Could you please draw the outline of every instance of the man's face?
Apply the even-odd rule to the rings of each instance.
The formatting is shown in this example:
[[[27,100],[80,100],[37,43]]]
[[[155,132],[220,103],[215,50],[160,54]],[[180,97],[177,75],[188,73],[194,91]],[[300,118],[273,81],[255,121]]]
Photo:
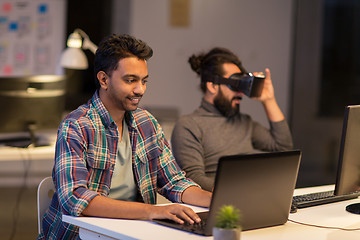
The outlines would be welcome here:
[[[215,98],[214,99],[214,104],[219,111],[225,116],[230,118],[235,116],[239,114],[239,109],[240,101],[242,98],[244,94],[240,92],[237,92],[232,90],[226,85],[220,84],[219,86],[219,90]],[[241,71],[235,64],[229,63],[224,63],[223,66],[224,73],[223,77],[225,78],[229,78],[232,74],[237,73],[241,73]]]
[[[125,58],[119,61],[117,69],[112,72],[110,77],[108,75],[108,87],[106,93],[111,101],[113,106],[119,110],[130,111],[136,110],[141,99],[146,90],[146,84],[148,76],[147,64],[145,60],[141,60],[135,57],[131,57]]]

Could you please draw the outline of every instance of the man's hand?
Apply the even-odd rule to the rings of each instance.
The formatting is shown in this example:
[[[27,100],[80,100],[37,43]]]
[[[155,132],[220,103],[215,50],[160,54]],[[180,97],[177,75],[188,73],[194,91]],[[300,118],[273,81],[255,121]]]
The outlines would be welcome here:
[[[265,70],[265,78],[263,90],[261,96],[257,98],[253,98],[260,101],[264,103],[265,102],[271,100],[275,100],[274,89],[271,78],[271,74],[269,69],[267,67]],[[263,73],[255,72],[253,74],[254,76],[263,75]]]
[[[153,206],[149,209],[149,220],[156,219],[169,219],[174,221],[182,225],[185,221],[191,224],[196,223],[194,222],[199,223],[201,220],[197,214],[190,208],[179,204],[169,204],[171,205]]]
[[[254,99],[261,101],[265,109],[269,121],[276,122],[284,120],[285,118],[276,101],[274,93],[274,89],[271,78],[270,70],[267,67],[265,70],[265,78],[264,87],[262,93],[260,97]],[[255,76],[260,73],[254,73]]]

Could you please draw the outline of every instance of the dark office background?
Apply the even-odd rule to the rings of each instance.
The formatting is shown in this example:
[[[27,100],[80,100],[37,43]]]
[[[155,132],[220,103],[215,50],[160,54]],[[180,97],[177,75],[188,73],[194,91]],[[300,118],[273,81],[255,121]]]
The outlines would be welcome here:
[[[80,28],[90,37],[91,41],[97,45],[103,38],[111,33],[112,7],[111,9],[112,0],[106,0],[98,1],[96,0],[77,0],[75,1],[67,1],[67,17],[66,32],[68,37],[75,29]],[[66,70],[66,74],[68,77],[68,95],[66,101],[66,109],[69,111],[74,109],[81,104],[86,102],[90,98],[96,89],[94,81],[93,64],[94,58],[94,54],[88,50],[85,51],[89,64],[89,68],[85,70]]]
[[[359,42],[360,38],[358,29],[360,24],[359,11],[360,2],[355,0],[300,0],[296,2],[294,34],[293,70],[292,85],[292,99],[290,120],[295,146],[303,151],[303,155],[298,177],[297,187],[301,187],[335,183],[336,177],[343,120],[345,106],[349,104],[360,104]]]
[[[360,104],[360,30],[360,1],[354,0],[326,0],[324,3],[324,16],[322,46],[322,53],[321,90],[319,104],[319,115],[322,117],[343,117],[344,106],[352,104]]]

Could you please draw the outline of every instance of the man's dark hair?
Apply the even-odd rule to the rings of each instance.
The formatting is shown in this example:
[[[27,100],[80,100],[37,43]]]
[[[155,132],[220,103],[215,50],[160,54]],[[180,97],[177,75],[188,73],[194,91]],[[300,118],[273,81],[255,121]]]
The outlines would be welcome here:
[[[241,62],[239,58],[233,53],[229,49],[217,47],[212,49],[208,53],[204,53],[197,55],[193,55],[189,58],[188,62],[189,62],[192,69],[194,71],[201,77],[201,82],[200,87],[203,92],[207,91],[206,90],[206,86],[207,78],[215,75],[222,76],[224,75],[224,73],[222,65],[225,63],[232,63],[238,66],[242,73],[247,73]]]
[[[120,35],[113,34],[103,39],[100,43],[95,55],[94,66],[95,80],[97,87],[99,87],[99,83],[96,76],[99,71],[103,71],[109,75],[118,68],[118,62],[122,59],[130,57],[136,57],[141,60],[147,60],[153,56],[153,50],[146,43],[132,36],[124,34]]]

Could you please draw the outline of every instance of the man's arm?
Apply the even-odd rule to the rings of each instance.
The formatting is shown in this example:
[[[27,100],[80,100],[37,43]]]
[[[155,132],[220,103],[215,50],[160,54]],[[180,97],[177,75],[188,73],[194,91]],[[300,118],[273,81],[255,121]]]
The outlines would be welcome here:
[[[268,119],[270,122],[270,131],[256,123],[254,123],[253,137],[253,141],[254,147],[258,149],[270,151],[283,150],[288,150],[293,148],[292,136],[289,128],[285,120],[285,117],[277,103],[274,93],[274,89],[272,83],[270,71],[267,67],[265,70],[265,79],[264,88],[262,94],[259,98],[254,98],[262,102]]]
[[[257,99],[262,102],[263,105],[265,109],[266,114],[270,122],[279,122],[285,119],[285,118],[280,108],[277,103],[276,99],[275,98],[273,85],[272,83],[270,70],[267,67],[265,70],[265,79],[263,91],[261,96]]]
[[[158,219],[169,219],[181,224],[185,221],[190,223],[199,222],[200,218],[191,208],[178,204],[163,205],[159,206],[136,202],[130,202],[111,199],[103,196],[96,196],[88,205],[81,214],[88,216],[93,216],[114,218],[133,219],[143,219],[147,220]],[[209,206],[211,197],[211,194],[196,187],[190,187],[184,191],[183,196],[184,202],[203,206]]]
[[[183,192],[182,199],[182,201],[185,203],[198,206],[206,207],[210,207],[211,197],[212,199],[212,193],[201,189],[197,187],[193,186],[188,188]]]

